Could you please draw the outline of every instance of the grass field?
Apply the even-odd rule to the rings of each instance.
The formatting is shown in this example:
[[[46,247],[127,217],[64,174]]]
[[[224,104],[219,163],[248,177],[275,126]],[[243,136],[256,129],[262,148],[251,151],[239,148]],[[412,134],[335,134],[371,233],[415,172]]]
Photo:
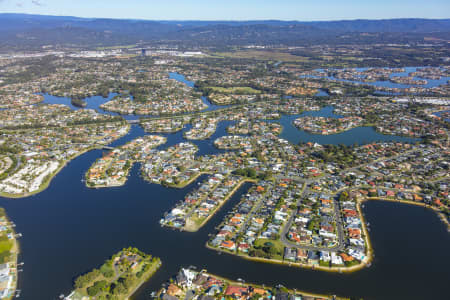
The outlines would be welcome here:
[[[207,88],[212,90],[212,92],[224,94],[259,94],[262,92],[261,91],[253,89],[254,88],[248,87],[231,87],[227,88],[221,87],[207,87]]]
[[[118,46],[100,47],[98,47],[95,49],[99,51],[104,50],[111,50],[120,49],[124,49],[124,48],[128,49],[138,46],[134,44],[132,45],[126,45],[122,46],[118,45]]]
[[[307,62],[308,58],[306,57],[296,56],[286,52],[275,51],[263,50],[238,50],[234,52],[216,52],[211,54],[212,56],[230,58],[257,59],[255,60],[273,61],[296,62]]]
[[[0,253],[7,252],[5,251],[10,251],[13,245],[13,243],[12,242],[8,240],[3,240],[5,241],[0,241]]]
[[[261,247],[265,246],[266,243],[270,243],[271,244],[279,251],[283,253],[284,249],[284,247],[283,243],[279,240],[270,240],[268,239],[260,238],[255,240],[254,245],[257,247]]]
[[[279,254],[273,256],[272,259],[277,259],[281,260],[283,257],[284,251],[284,247],[283,243],[279,240],[272,240],[264,239],[260,238],[262,239],[256,239],[253,246],[261,248],[267,246],[272,245],[276,250]]]

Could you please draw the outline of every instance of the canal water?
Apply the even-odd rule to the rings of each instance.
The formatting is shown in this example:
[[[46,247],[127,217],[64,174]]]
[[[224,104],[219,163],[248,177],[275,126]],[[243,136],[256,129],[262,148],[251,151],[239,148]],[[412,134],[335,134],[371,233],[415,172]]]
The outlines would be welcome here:
[[[185,78],[185,76],[176,72],[171,72],[170,71],[169,76],[170,79],[174,79],[185,84],[190,87],[194,88],[195,84],[193,81],[190,81]],[[210,102],[208,98],[204,96],[201,96],[202,102],[208,106],[209,107],[203,111],[211,111],[225,108],[230,106],[228,105],[216,105]]]
[[[106,259],[124,247],[132,246],[161,258],[163,263],[161,270],[137,292],[135,299],[150,299],[150,293],[156,290],[182,267],[193,265],[215,274],[233,279],[242,278],[249,282],[271,285],[282,284],[288,287],[312,292],[333,294],[371,299],[429,299],[430,295],[441,298],[448,296],[447,282],[450,277],[450,239],[445,227],[433,212],[422,208],[394,203],[370,202],[365,204],[364,212],[371,225],[371,237],[376,257],[371,267],[352,274],[334,274],[289,267],[252,262],[207,249],[204,245],[224,216],[239,200],[251,184],[245,184],[204,227],[195,233],[188,233],[160,227],[159,222],[162,215],[206,177],[202,175],[197,181],[182,189],[167,188],[144,181],[140,175],[138,163],[133,166],[127,183],[121,187],[98,189],[87,189],[81,179],[94,161],[102,155],[102,150],[93,150],[71,161],[52,181],[48,189],[36,195],[21,199],[0,198],[0,204],[16,224],[16,230],[24,235],[20,240],[21,254],[19,260],[26,262],[19,276],[19,287],[22,299],[56,299],[62,293],[66,295],[71,291],[74,278],[98,266]],[[370,128],[357,128],[339,135],[325,136],[307,134],[292,127],[292,120],[298,116],[284,116],[279,121],[284,127],[282,137],[292,142],[344,143],[348,144],[378,141],[384,136],[395,140],[409,141],[400,137],[379,135]],[[212,144],[215,139],[226,134],[225,128],[233,122],[220,122],[217,130],[211,138],[203,141],[191,141],[199,147],[199,156],[220,152]],[[131,131],[123,137],[110,145],[119,146],[146,133],[137,125],[133,125]],[[182,134],[191,128],[188,124],[183,130],[172,134],[165,134],[167,141],[160,149],[185,141]],[[316,112],[306,112],[299,116],[311,115],[335,117],[331,106]],[[102,98],[97,102],[108,101]]]
[[[150,299],[149,295],[181,267],[193,265],[232,279],[243,278],[248,282],[272,285],[280,283],[286,286],[308,291],[360,297],[367,299],[426,299],[431,287],[434,296],[445,296],[447,291],[445,284],[450,274],[450,263],[447,256],[450,251],[450,240],[444,226],[432,212],[421,208],[391,203],[371,202],[366,204],[366,216],[371,225],[371,236],[374,246],[376,257],[372,267],[353,274],[332,274],[289,267],[257,263],[209,250],[204,245],[224,216],[238,201],[249,185],[243,186],[205,227],[196,233],[187,233],[159,227],[159,218],[202,180],[204,176],[186,188],[172,189],[145,182],[139,174],[139,165],[134,165],[127,183],[121,187],[98,189],[87,189],[81,179],[93,162],[103,154],[100,150],[93,150],[71,161],[52,181],[48,189],[39,194],[21,199],[10,199],[0,198],[0,203],[17,225],[17,231],[24,234],[20,241],[21,251],[20,260],[25,262],[24,271],[20,273],[19,284],[23,299],[55,299],[62,293],[67,295],[70,291],[75,277],[99,265],[107,258],[124,247],[133,246],[162,258],[163,268],[137,292],[136,299]],[[222,123],[211,140],[194,142],[202,155],[217,152],[211,143],[217,136],[225,134],[226,122]],[[144,134],[140,126],[134,125],[128,135],[110,144],[117,146]],[[183,141],[182,131],[167,135],[168,141],[162,148]]]
[[[93,109],[102,114],[112,115],[115,116],[119,115],[118,113],[106,111],[100,108],[101,105],[111,100],[119,94],[116,93],[110,93],[106,98],[99,96],[93,96],[82,99],[87,103],[85,109]],[[83,109],[71,103],[71,99],[67,97],[54,96],[47,93],[43,93],[42,95],[44,98],[43,103],[50,104],[63,104],[69,106],[73,110]],[[190,87],[194,88],[194,82],[188,80],[182,75],[178,73],[173,72],[169,73],[169,78],[174,79],[185,84]],[[208,106],[204,111],[211,111],[226,108],[230,105],[221,105],[223,106],[216,105],[210,102],[207,97],[201,96],[202,102]],[[122,117],[128,120],[136,120],[140,118],[148,118],[157,117],[159,116],[147,115],[122,115]],[[130,99],[133,99],[132,95]]]
[[[447,113],[450,111],[446,110],[444,111],[440,111],[432,114],[437,116],[439,117],[442,117],[442,113]],[[446,122],[450,122],[450,119],[448,118],[446,118],[442,119],[446,121]]]
[[[328,97],[329,95],[325,90],[321,89],[319,89],[317,93],[316,92],[315,96],[320,97]]]
[[[294,144],[301,142],[310,142],[322,144],[343,144],[347,145],[360,144],[365,144],[373,142],[386,142],[390,141],[407,142],[414,142],[419,140],[417,139],[391,135],[385,135],[377,132],[371,127],[358,127],[342,133],[330,135],[313,134],[298,129],[293,125],[293,121],[297,118],[307,116],[318,116],[334,118],[340,118],[341,116],[333,114],[333,106],[327,106],[318,111],[306,111],[301,114],[291,115],[282,115],[279,120],[268,120],[268,122],[275,122],[279,123],[284,127],[280,137]],[[204,144],[208,149],[206,153],[200,152],[199,155],[210,154],[218,151],[213,147],[213,140],[226,134],[225,128],[235,122],[221,121],[218,125],[216,132],[208,139],[203,141],[191,141],[196,144]],[[83,99],[87,104],[86,108],[94,109],[103,114],[116,115],[119,114],[108,112],[103,110],[98,106],[112,99],[116,94],[111,93],[106,99],[100,96],[95,96]],[[64,104],[75,110],[81,108],[74,106],[70,103],[70,98],[53,96],[48,94],[43,94],[44,98],[44,103],[53,104]],[[156,117],[152,116],[122,115],[126,120],[134,120],[143,117]],[[176,135],[172,136],[172,140],[175,141],[172,145],[181,142],[183,138],[180,131]],[[215,110],[226,107],[222,106],[213,105],[208,102],[211,106],[206,110]],[[179,78],[179,74],[175,76],[171,73],[174,78]],[[186,129],[191,128],[191,125],[186,125]],[[184,78],[179,80],[187,81]],[[168,145],[166,143],[163,147]]]
[[[224,254],[220,255],[204,247],[209,235],[221,221],[225,213],[235,205],[250,185],[244,185],[206,226],[196,233],[186,233],[160,227],[159,222],[160,217],[205,177],[200,178],[194,183],[184,189],[172,189],[145,182],[139,174],[139,165],[134,165],[127,183],[121,187],[101,189],[87,189],[81,180],[87,169],[102,154],[99,149],[80,156],[66,166],[53,180],[49,188],[37,195],[21,199],[0,199],[0,203],[17,225],[16,229],[24,235],[20,241],[21,251],[20,260],[25,262],[24,271],[20,273],[19,284],[23,299],[56,299],[60,293],[69,294],[75,277],[99,265],[107,258],[124,247],[133,246],[162,258],[163,268],[136,294],[136,299],[150,299],[149,295],[181,267],[193,265],[232,279],[243,278],[248,282],[272,285],[280,283],[286,286],[308,291],[360,297],[367,299],[426,299],[430,292],[435,296],[445,297],[447,292],[446,283],[450,275],[450,263],[447,256],[450,251],[450,240],[445,228],[433,212],[421,208],[393,203],[367,202],[364,210],[371,225],[371,236],[376,256],[372,267],[353,274],[332,274],[289,267],[257,263]],[[127,139],[141,134],[139,127],[135,126]]]
[[[279,123],[284,127],[280,137],[287,140],[293,144],[297,144],[300,142],[311,142],[321,144],[343,144],[347,145],[364,144],[375,142],[400,142],[413,143],[420,140],[418,139],[392,135],[386,135],[376,132],[373,127],[358,127],[341,133],[328,135],[313,134],[296,128],[293,124],[294,120],[300,117],[310,116],[317,117],[340,118],[343,116],[333,114],[333,106],[327,106],[318,111],[307,111],[297,115],[282,115],[280,120],[268,120],[268,122],[275,122]]]
[[[321,78],[326,78],[331,80],[335,80],[345,82],[363,84],[382,87],[393,88],[407,88],[417,86],[415,87],[421,86],[419,87],[430,88],[435,87],[446,84],[450,79],[450,77],[442,77],[438,80],[426,79],[427,83],[423,85],[417,85],[394,83],[387,80],[383,81],[366,82],[360,81],[350,80],[337,78],[332,76],[319,77],[315,76],[306,76],[304,77]],[[409,73],[414,72],[419,69],[423,67],[404,67],[405,72],[393,73],[389,75],[389,78],[396,77],[408,77]],[[369,68],[354,68],[360,72],[367,70]],[[414,80],[419,80],[424,78],[414,77]],[[325,71],[322,69],[316,69],[316,71]]]

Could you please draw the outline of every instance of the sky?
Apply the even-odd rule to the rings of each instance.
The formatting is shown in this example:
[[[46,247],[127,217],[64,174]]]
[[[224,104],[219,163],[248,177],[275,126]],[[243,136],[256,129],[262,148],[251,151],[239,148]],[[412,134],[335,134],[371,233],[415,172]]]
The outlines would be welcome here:
[[[450,0],[360,0],[161,0],[157,1],[153,0],[0,0],[0,13],[21,13],[87,17],[97,17],[131,19],[166,20],[265,20],[269,19],[310,21],[315,20],[371,19],[406,18],[450,18]]]

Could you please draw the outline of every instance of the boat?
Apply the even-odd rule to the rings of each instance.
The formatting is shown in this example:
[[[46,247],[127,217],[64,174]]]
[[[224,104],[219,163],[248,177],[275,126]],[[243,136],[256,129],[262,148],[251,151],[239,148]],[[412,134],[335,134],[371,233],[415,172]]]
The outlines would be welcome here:
[[[76,107],[83,108],[87,106],[87,102],[81,99],[71,99],[71,104]]]

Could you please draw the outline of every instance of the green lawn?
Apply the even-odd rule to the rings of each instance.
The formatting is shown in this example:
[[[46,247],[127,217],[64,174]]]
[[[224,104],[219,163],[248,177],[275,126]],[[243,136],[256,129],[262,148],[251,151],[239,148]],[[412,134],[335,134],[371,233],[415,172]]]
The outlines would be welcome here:
[[[0,241],[0,253],[7,252],[5,251],[10,251],[13,245],[13,243],[11,241],[7,240],[5,241]]]
[[[254,247],[257,248],[259,247],[261,250],[261,248],[270,246],[274,248],[279,253],[271,258],[281,260],[284,254],[284,247],[283,243],[279,240],[260,239],[256,239],[254,243]]]
[[[253,89],[254,88],[248,87],[231,87],[227,88],[221,87],[207,87],[207,89],[211,89],[212,92],[224,94],[259,94],[262,92],[261,91]]]
[[[210,55],[220,57],[251,59],[267,61],[271,61],[276,62],[274,61],[295,62],[306,62],[310,59],[307,57],[298,56],[287,52],[278,51],[262,50],[236,50],[238,51],[226,52],[215,52]]]
[[[159,259],[143,253],[136,249],[131,247],[121,251],[108,260],[99,268],[78,277],[75,281],[75,292],[80,295],[95,297],[98,299],[115,299],[120,300],[129,298],[141,284],[150,278],[156,270],[160,267],[161,263]],[[131,257],[137,255],[137,260]]]

